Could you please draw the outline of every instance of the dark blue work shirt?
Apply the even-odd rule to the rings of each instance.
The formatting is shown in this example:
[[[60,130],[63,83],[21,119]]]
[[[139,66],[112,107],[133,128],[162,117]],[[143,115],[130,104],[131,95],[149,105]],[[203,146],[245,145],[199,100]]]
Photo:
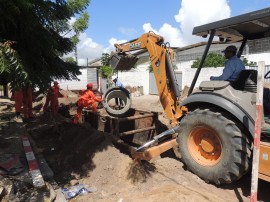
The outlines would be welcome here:
[[[220,80],[231,81],[235,81],[238,77],[241,71],[245,69],[245,67],[242,61],[236,56],[232,56],[232,57],[228,59],[225,63],[225,69],[224,67],[222,75],[218,76],[219,77],[212,76],[211,75],[210,80]]]
[[[123,84],[118,80],[115,82],[115,86],[119,87],[124,88]]]

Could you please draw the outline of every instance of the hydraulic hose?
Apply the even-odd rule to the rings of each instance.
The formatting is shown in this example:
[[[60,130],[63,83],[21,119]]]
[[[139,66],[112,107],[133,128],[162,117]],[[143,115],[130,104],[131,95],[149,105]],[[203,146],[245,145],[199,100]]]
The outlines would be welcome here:
[[[158,140],[168,135],[170,135],[176,133],[177,130],[179,130],[180,126],[178,125],[174,127],[165,131],[158,135],[153,138],[153,140],[147,142],[135,150],[137,151],[135,152],[140,151],[145,148],[150,146],[155,143],[159,141]]]
[[[169,53],[167,51],[166,56],[166,66],[168,70],[169,74],[170,77],[172,82],[171,83],[173,90],[175,94],[177,100],[179,100],[181,95],[178,85],[174,70],[173,69],[172,63],[170,59]]]

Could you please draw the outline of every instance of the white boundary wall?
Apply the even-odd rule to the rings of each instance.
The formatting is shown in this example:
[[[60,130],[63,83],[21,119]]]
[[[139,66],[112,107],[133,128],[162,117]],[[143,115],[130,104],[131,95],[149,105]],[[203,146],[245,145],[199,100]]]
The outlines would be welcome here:
[[[144,95],[148,95],[149,93],[149,72],[146,68],[145,70],[139,69],[135,69],[127,72],[118,72],[118,76],[119,80],[123,83],[124,86],[129,86],[134,87],[143,86],[143,91]]]
[[[220,76],[222,73],[224,67],[218,67],[216,68],[202,68],[199,76],[197,81],[195,85],[195,87],[198,87],[202,81],[209,81],[211,76]],[[182,88],[184,88],[184,86],[190,86],[194,77],[195,74],[197,70],[197,68],[186,68],[182,69]]]
[[[129,86],[134,87],[143,86],[143,91],[144,95],[148,95],[149,93],[149,73],[147,69],[148,65],[144,68],[143,69],[141,64],[140,68],[136,68],[136,69],[125,72],[118,72],[118,76],[119,80],[123,83],[124,86]],[[221,75],[224,67],[220,67],[216,68],[202,68],[201,71],[200,75],[194,87],[198,87],[202,81],[205,81],[210,80],[210,76],[217,76]],[[190,86],[191,84],[197,69],[195,68],[185,67],[187,68],[182,69],[182,88],[184,88],[184,86]]]
[[[76,90],[85,89],[87,84],[87,69],[82,69],[80,70],[81,74],[81,75],[78,76],[78,79],[81,81],[71,80],[60,80],[58,81],[61,89],[66,90]]]

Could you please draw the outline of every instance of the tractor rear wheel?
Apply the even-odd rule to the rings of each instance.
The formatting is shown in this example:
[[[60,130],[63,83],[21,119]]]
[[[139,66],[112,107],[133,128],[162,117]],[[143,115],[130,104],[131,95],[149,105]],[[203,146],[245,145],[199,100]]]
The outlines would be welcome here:
[[[228,119],[224,114],[206,109],[202,110],[198,109],[188,113],[187,116],[182,119],[180,123],[180,130],[177,139],[181,155],[183,161],[191,171],[207,182],[216,183],[214,184],[230,183],[239,179],[248,171],[250,165],[251,155],[251,149],[248,138],[243,134],[239,128],[239,124]]]

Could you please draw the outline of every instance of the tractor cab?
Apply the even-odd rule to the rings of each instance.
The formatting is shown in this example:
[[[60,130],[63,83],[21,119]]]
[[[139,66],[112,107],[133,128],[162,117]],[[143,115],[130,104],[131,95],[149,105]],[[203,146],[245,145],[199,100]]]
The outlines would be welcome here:
[[[184,118],[180,120],[180,130],[177,141],[179,146],[179,150],[182,155],[182,159],[189,169],[208,182],[213,182],[217,184],[232,182],[240,178],[249,170],[251,163],[251,151],[255,128],[256,106],[257,76],[257,68],[241,70],[237,80],[233,82],[225,81],[204,81],[200,83],[199,90],[193,91],[201,70],[214,38],[219,40],[221,44],[230,45],[241,42],[236,55],[239,59],[245,50],[252,54],[266,52],[270,52],[270,32],[270,8],[266,8],[261,10],[195,27],[193,30],[193,35],[204,37],[208,37],[208,42],[190,87],[187,98],[181,102],[181,106],[186,106],[189,112]],[[269,99],[264,105],[265,110],[261,133],[261,147],[259,177],[270,182],[270,124],[269,114],[267,114],[267,107],[270,106],[270,90],[265,87],[264,96]],[[264,78],[269,79],[270,71],[266,71]]]
[[[252,117],[255,117],[255,95],[257,88],[257,72],[256,68],[243,70],[236,81],[232,82],[220,81],[205,81],[200,84],[199,89],[200,91],[192,94],[192,92],[196,83],[211,45],[214,39],[215,38],[219,40],[221,44],[227,44],[228,46],[240,42],[241,44],[236,55],[240,58],[243,54],[244,50],[248,47],[250,53],[254,54],[264,52],[270,52],[270,46],[265,45],[263,49],[255,45],[259,44],[262,46],[265,44],[270,43],[270,7],[262,10],[257,11],[226,19],[203,25],[194,27],[193,31],[193,35],[204,37],[209,37],[205,50],[203,54],[198,68],[194,77],[190,88],[188,94],[190,98],[184,101],[185,104],[190,105],[195,105],[188,103],[191,98],[198,93],[205,95],[205,93],[211,93],[211,95],[220,96],[228,100],[241,106],[242,110],[249,118],[253,124],[249,124],[248,127],[251,134],[253,134],[253,127],[249,126],[254,125],[254,121]],[[228,106],[214,102],[213,104],[226,109]],[[243,117],[239,117],[239,115],[235,115],[242,123],[243,121]],[[265,79],[269,78],[269,72],[265,72]],[[266,118],[268,122],[268,117],[266,117]]]

